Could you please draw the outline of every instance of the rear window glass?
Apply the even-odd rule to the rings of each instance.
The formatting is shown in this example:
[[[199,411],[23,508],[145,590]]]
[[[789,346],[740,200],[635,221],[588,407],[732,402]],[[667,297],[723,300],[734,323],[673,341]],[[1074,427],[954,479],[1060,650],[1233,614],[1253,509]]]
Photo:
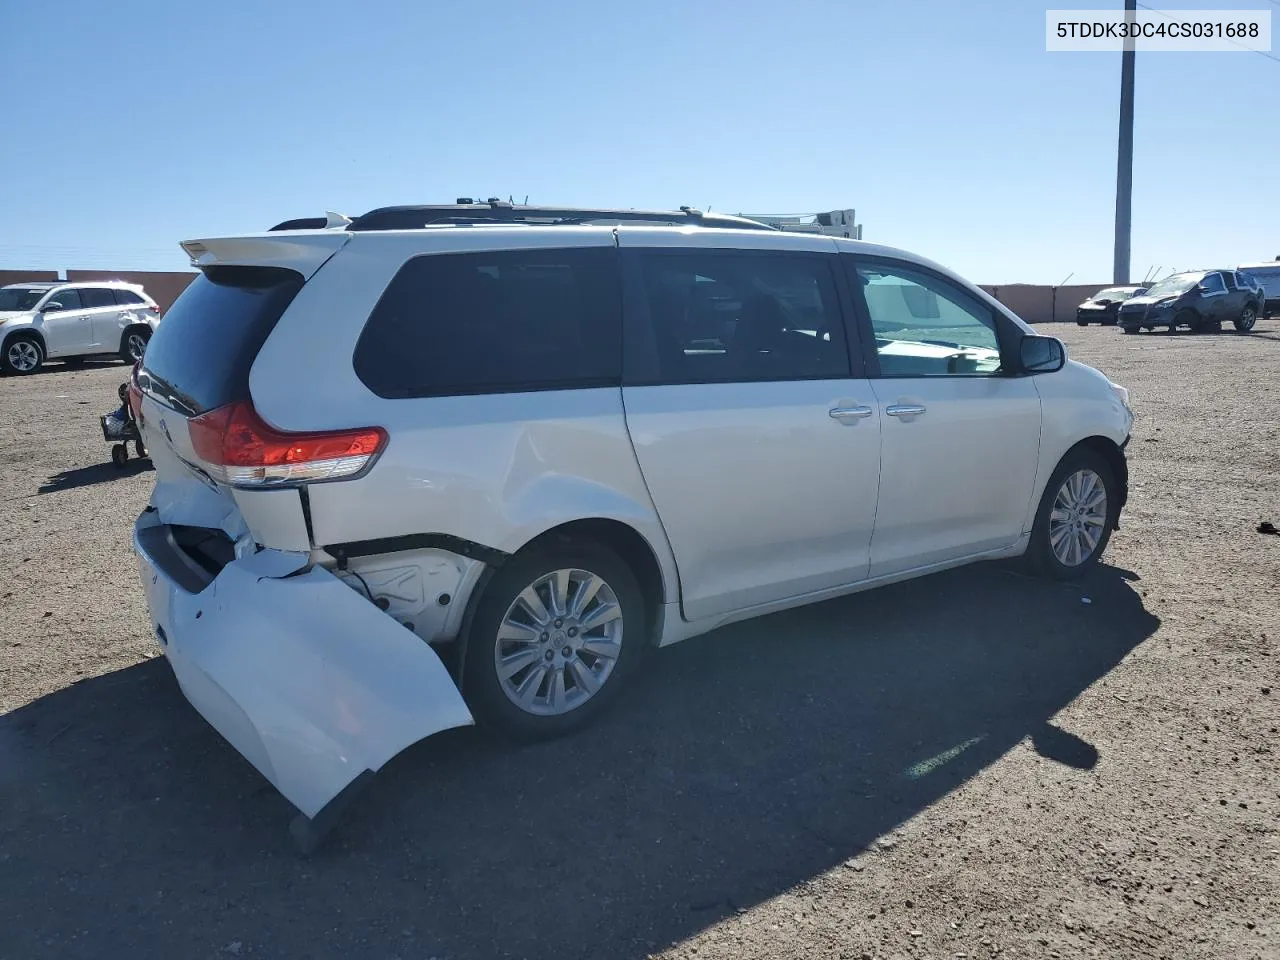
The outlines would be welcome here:
[[[95,308],[115,306],[116,302],[110,289],[102,288],[82,288],[80,292],[83,304],[87,308]]]
[[[113,290],[116,303],[122,305],[136,305],[145,303],[142,297],[133,291],[125,289],[117,288]]]
[[[621,352],[620,290],[615,249],[593,248],[430,255],[411,259],[400,269],[375,307],[357,344],[353,363],[358,376],[377,395],[389,398],[528,391],[614,385],[620,382]]]
[[[248,380],[251,364],[285,309],[304,283],[297,272],[279,268],[226,266],[208,268],[187,287],[166,314],[147,345],[144,367],[151,389],[176,408],[191,416],[248,397]]]

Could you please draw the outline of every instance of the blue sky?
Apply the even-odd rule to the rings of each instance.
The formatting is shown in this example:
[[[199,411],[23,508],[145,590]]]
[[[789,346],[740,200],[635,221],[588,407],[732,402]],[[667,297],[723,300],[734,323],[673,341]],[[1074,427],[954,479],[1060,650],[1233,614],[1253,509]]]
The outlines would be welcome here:
[[[1119,54],[1044,52],[1045,8],[1070,4],[999,0],[972,3],[865,0],[544,0],[537,2],[265,0],[87,2],[0,0],[0,113],[8,135],[0,159],[0,267],[184,269],[179,239],[260,230],[280,220],[335,209],[352,215],[382,204],[500,195],[568,205],[705,206],[724,212],[785,213],[854,206],[869,239],[909,247],[982,282],[1107,281],[1111,270]],[[1138,276],[1151,267],[1228,265],[1280,254],[1280,62],[1244,52],[1139,54],[1137,68],[1133,265]],[[1264,8],[1280,16],[1273,0],[1197,0],[1180,8]]]

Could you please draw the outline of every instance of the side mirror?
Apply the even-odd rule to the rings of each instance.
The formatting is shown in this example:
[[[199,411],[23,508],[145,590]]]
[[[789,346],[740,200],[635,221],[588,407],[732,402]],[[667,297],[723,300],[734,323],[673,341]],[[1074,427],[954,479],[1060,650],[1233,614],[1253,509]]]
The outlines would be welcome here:
[[[45,303],[41,309],[41,312],[51,312],[60,311],[64,309],[61,303],[57,301],[52,301]]]
[[[1028,374],[1051,373],[1062,369],[1066,361],[1066,350],[1061,341],[1053,337],[1026,335],[1020,342],[1020,359],[1023,371]]]

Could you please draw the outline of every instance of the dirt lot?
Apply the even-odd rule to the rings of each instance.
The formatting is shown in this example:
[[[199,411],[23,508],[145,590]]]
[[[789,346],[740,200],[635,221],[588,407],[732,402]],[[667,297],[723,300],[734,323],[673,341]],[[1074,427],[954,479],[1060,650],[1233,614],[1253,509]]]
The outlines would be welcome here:
[[[1055,327],[1075,355],[1132,388],[1138,420],[1131,449],[1133,497],[1104,567],[1078,588],[1028,580],[995,565],[959,571],[742,625],[661,652],[630,697],[588,734],[518,750],[466,729],[424,742],[391,763],[327,849],[299,859],[287,844],[288,805],[188,707],[151,643],[126,535],[152,484],[147,471],[114,472],[96,426],[126,371],[115,363],[0,380],[0,570],[0,957],[295,957],[444,958],[839,957],[1280,957],[1280,538],[1254,532],[1261,520],[1280,521],[1280,323],[1265,321],[1254,335],[1121,337],[1114,329]]]

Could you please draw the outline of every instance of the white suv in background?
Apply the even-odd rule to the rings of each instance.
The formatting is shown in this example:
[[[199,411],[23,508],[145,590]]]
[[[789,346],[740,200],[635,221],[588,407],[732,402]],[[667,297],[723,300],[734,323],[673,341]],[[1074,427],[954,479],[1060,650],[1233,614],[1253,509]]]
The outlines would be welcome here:
[[[113,354],[130,363],[139,360],[159,321],[159,306],[137,285],[115,281],[96,282],[27,282],[0,287],[0,368],[8,373],[25,374],[38,370],[47,359],[76,360],[95,355]]]
[[[1076,578],[1098,562],[1127,497],[1126,445],[1132,423],[1126,391],[1040,335],[975,286],[910,253],[857,241],[778,232],[747,221],[701,214],[468,206],[382,208],[344,225],[184,243],[201,274],[170,310],[148,349],[131,395],[156,469],[156,490],[133,535],[155,632],[189,701],[302,812],[302,829],[411,742],[476,718],[521,738],[555,735],[577,727],[613,700],[649,649],[760,615],[984,559],[1023,556],[1047,577]]]

